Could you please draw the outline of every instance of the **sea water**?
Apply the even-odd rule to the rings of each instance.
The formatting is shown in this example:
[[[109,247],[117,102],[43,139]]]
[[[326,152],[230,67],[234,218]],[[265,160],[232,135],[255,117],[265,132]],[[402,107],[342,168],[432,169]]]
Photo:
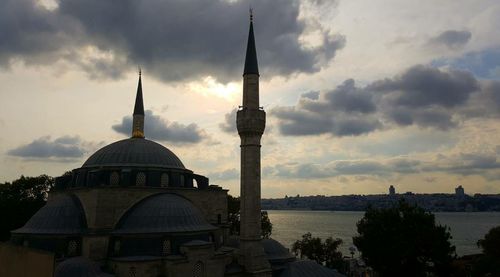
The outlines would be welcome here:
[[[349,247],[352,246],[352,237],[357,234],[356,228],[356,224],[363,216],[365,212],[335,211],[313,211],[279,210],[268,210],[269,217],[273,226],[272,237],[283,244],[286,247],[291,249],[293,242],[300,239],[303,234],[311,232],[314,237],[326,238],[330,236],[342,239],[344,243],[339,247],[344,255],[350,256]],[[449,226],[452,237],[451,243],[456,246],[456,251],[458,256],[481,253],[481,249],[477,247],[476,243],[480,239],[492,228],[500,225],[500,212],[435,212],[437,224]]]

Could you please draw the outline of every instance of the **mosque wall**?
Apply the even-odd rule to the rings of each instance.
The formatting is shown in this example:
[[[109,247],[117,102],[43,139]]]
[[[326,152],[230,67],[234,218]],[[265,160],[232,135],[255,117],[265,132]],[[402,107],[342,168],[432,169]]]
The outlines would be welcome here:
[[[54,254],[49,252],[34,249],[5,243],[0,243],[0,276],[22,277],[27,276],[52,277],[53,276],[55,261]]]

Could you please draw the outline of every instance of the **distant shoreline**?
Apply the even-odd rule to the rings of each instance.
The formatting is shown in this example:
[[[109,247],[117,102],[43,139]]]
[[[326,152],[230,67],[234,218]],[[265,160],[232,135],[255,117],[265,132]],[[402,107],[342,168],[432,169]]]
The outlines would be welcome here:
[[[388,208],[392,206],[402,199],[411,204],[416,205],[430,212],[500,212],[500,194],[475,194],[472,196],[464,194],[447,194],[443,193],[427,194],[416,194],[408,192],[403,194],[355,195],[331,196],[318,195],[314,196],[295,196],[282,198],[266,199],[261,200],[262,209],[269,210],[305,210],[328,211],[365,211],[367,207],[380,208]]]

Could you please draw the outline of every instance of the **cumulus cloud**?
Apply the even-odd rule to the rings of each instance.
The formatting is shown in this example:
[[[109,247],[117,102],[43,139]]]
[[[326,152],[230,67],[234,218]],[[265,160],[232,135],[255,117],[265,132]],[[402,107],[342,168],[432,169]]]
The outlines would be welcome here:
[[[399,75],[375,81],[363,87],[357,87],[353,79],[348,79],[331,91],[321,92],[318,96],[306,94],[302,95],[295,106],[277,107],[271,110],[271,114],[278,119],[280,133],[291,136],[329,134],[336,136],[356,136],[372,132],[381,129],[415,125],[424,128],[444,130],[457,127],[460,120],[472,117],[484,117],[498,114],[500,94],[500,83],[493,81],[489,82],[477,80],[470,72],[450,69],[440,69],[429,66],[417,65],[407,69]]]
[[[177,122],[170,122],[157,115],[154,115],[151,110],[145,110],[145,136],[153,140],[165,141],[182,144],[186,143],[187,144],[197,143],[208,137],[207,136],[204,130],[200,129],[197,124],[192,123],[188,125],[181,124]],[[120,124],[113,125],[112,129],[119,133],[121,133],[130,136],[132,128],[132,116],[124,116]]]
[[[233,110],[225,115],[225,119],[224,122],[219,124],[219,128],[223,131],[227,133],[233,134],[237,134],[236,117],[237,109],[233,109]]]
[[[459,31],[461,30],[447,30],[430,39],[429,42],[432,45],[445,46],[453,49],[462,47],[470,41],[472,35],[471,32],[465,30]]]
[[[234,168],[230,168],[230,169],[223,170],[218,172],[213,172],[206,175],[210,177],[211,178],[217,180],[232,180],[237,179],[240,177],[239,170],[238,170]]]
[[[73,159],[82,157],[87,152],[81,139],[77,136],[72,137],[70,136],[65,136],[57,138],[53,140],[48,136],[36,139],[30,143],[18,147],[7,151],[7,155],[25,158],[46,158],[48,159],[53,158],[57,159],[62,158],[68,158]]]
[[[160,80],[171,81],[191,79],[209,75],[225,82],[240,77],[234,72],[241,72],[248,30],[248,1],[197,0],[191,1],[159,1],[151,0],[131,1],[70,0],[58,1],[54,9],[48,9],[33,0],[5,0],[0,11],[0,32],[2,36],[0,43],[0,65],[8,66],[15,58],[30,63],[49,64],[62,59],[76,64],[93,76],[105,76],[118,79],[124,73],[139,63]],[[282,76],[303,72],[309,73],[316,72],[326,65],[345,44],[345,38],[340,35],[331,34],[329,30],[323,30],[318,47],[304,47],[299,38],[307,32],[305,19],[299,17],[301,3],[297,0],[256,0],[251,2],[254,10],[257,47],[263,75],[267,77]]]

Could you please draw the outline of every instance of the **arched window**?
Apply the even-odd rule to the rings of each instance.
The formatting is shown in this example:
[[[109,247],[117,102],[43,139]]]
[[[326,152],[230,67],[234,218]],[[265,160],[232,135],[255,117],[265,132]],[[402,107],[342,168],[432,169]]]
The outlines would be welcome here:
[[[162,248],[162,252],[163,256],[167,256],[168,255],[171,253],[171,244],[170,240],[166,239],[164,240],[163,241]]]
[[[203,277],[204,275],[204,266],[202,262],[200,261],[199,261],[194,264],[193,273],[193,277]]]
[[[78,242],[75,240],[70,240],[67,247],[67,255],[71,257],[73,256],[77,256],[78,246]]]
[[[198,188],[198,184],[196,179],[193,178],[193,187]]]
[[[115,240],[113,247],[113,253],[115,256],[119,255],[121,246],[121,241],[119,240]]]
[[[169,175],[167,173],[163,173],[161,176],[160,183],[161,187],[168,187],[169,185]]]
[[[185,178],[183,174],[181,174],[179,180],[180,178],[180,186],[184,187],[185,183]]]
[[[146,184],[146,174],[143,172],[139,172],[138,174],[137,172],[136,179],[136,186],[145,186]]]
[[[113,186],[115,186],[119,185],[120,178],[120,174],[117,172],[112,172],[110,176],[109,184]]]
[[[129,268],[129,276],[132,277],[136,277],[137,271],[136,273],[136,268],[133,266]]]

